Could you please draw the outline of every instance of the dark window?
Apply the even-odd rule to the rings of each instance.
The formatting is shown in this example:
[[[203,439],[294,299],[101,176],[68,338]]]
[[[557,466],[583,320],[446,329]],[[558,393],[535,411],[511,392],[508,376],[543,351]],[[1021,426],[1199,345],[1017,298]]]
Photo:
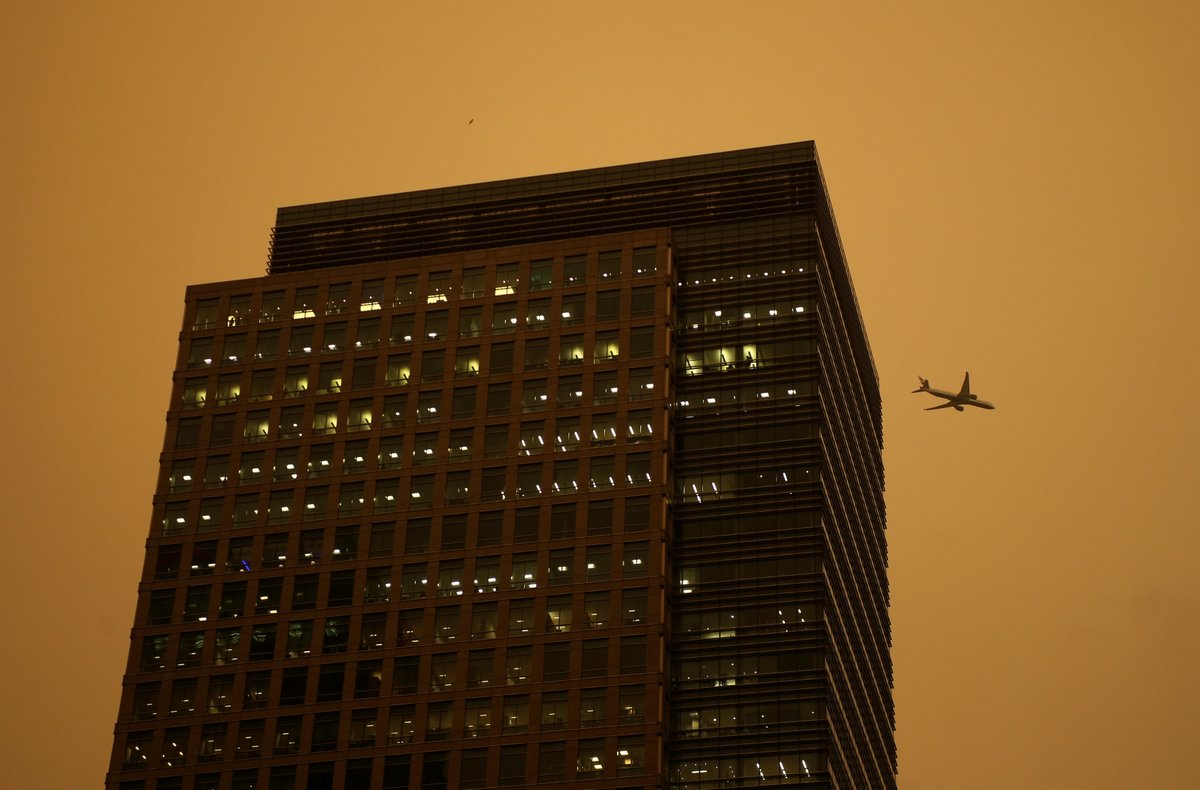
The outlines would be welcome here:
[[[548,339],[542,338],[531,338],[526,340],[525,344],[524,359],[524,370],[530,370],[544,368],[548,366],[549,360],[549,343]]]
[[[151,625],[157,625],[169,623],[172,617],[175,593],[174,589],[152,591],[151,595],[147,622]]]
[[[449,762],[448,754],[444,752],[425,753],[422,763],[421,780],[421,790],[447,790],[448,786]]]
[[[348,570],[331,573],[328,597],[328,606],[349,606],[353,601],[355,582],[355,571]]]
[[[611,500],[593,500],[588,503],[588,522],[587,531],[588,535],[606,535],[612,533],[613,515],[613,504]]]
[[[335,712],[316,714],[314,718],[311,748],[313,752],[334,750],[337,745],[340,713]],[[309,766],[310,780],[310,788],[313,771],[320,764]],[[330,767],[330,779],[332,779],[332,764]]]
[[[622,637],[620,648],[620,670],[622,674],[644,672],[646,668],[646,637],[641,636],[637,637]]]
[[[226,583],[222,587],[221,596],[219,604],[219,618],[240,617],[244,612],[247,583],[243,581]]]
[[[465,547],[466,541],[466,535],[467,519],[465,515],[445,516],[442,524],[441,547],[444,550],[461,549]]]
[[[583,645],[582,677],[590,677],[604,676],[608,674],[607,639],[597,639],[595,640],[586,640]]]
[[[631,358],[641,358],[652,356],[654,352],[654,327],[636,327],[631,330],[629,354]]]
[[[654,315],[656,311],[655,306],[655,290],[653,286],[643,287],[634,288],[632,292],[632,307],[631,312],[634,317],[640,317]]]
[[[551,539],[569,538],[575,535],[576,504],[554,505],[551,512]]]
[[[417,689],[419,669],[419,657],[415,656],[395,658],[393,668],[391,691],[392,695],[401,695],[415,693]]]
[[[342,699],[344,690],[345,670],[345,664],[340,663],[322,665],[319,670],[317,694],[317,701],[333,701]]]
[[[525,785],[525,768],[528,756],[528,747],[523,745],[501,747],[499,785],[504,786]]]
[[[561,782],[565,776],[565,742],[542,742],[539,749],[538,768],[538,782]]]
[[[385,757],[382,790],[409,790],[410,785],[409,780],[411,761],[411,755],[396,755]]]
[[[621,300],[619,291],[609,291],[598,294],[597,299],[597,313],[596,317],[597,321],[605,322],[618,320],[620,317],[620,304]]]
[[[307,574],[295,577],[293,590],[292,605],[292,610],[312,609],[316,606],[318,583],[318,574]]]
[[[280,693],[280,704],[285,705],[296,705],[303,704],[306,694],[308,668],[304,667],[284,669]],[[299,731],[297,727],[295,734],[298,742]]]
[[[463,751],[460,760],[460,787],[466,790],[486,787],[487,749],[472,749]]]
[[[372,357],[368,358],[355,360],[352,375],[352,389],[359,390],[372,388],[375,384],[376,368],[376,359]]]
[[[514,344],[511,342],[493,343],[490,348],[490,372],[494,374],[499,373],[510,372],[513,370],[514,358]]]
[[[502,511],[488,511],[480,514],[478,526],[477,546],[482,547],[498,545],[502,539],[503,517]],[[501,476],[501,487],[504,481]]]
[[[569,665],[570,647],[569,643],[548,643],[545,647],[543,670],[543,680],[548,681],[561,680],[569,677]]]

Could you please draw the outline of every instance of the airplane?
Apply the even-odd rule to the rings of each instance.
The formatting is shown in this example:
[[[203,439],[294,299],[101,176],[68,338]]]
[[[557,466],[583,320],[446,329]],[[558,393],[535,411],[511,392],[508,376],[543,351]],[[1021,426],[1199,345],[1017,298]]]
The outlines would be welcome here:
[[[964,411],[964,406],[968,405],[991,410],[995,408],[993,404],[978,399],[978,395],[970,393],[969,372],[967,372],[961,389],[958,393],[954,393],[930,387],[927,379],[918,376],[921,386],[912,393],[926,392],[940,398],[947,399],[946,403],[924,409],[929,410],[952,408],[960,412]]]

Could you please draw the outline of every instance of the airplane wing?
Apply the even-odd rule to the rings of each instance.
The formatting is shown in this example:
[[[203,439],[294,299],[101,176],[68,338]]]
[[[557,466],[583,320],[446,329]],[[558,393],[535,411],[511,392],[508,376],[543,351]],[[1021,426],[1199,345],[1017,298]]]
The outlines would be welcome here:
[[[958,397],[965,399],[969,399],[970,395],[969,372],[966,372],[961,390]]]
[[[947,401],[946,403],[932,407],[929,407],[923,410],[935,410],[955,407],[955,404],[951,401]]]

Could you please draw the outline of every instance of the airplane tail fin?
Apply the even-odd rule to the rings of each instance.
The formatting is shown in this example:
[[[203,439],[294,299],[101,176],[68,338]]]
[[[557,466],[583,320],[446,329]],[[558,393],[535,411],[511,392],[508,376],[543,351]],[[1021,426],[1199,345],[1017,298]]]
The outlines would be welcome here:
[[[914,393],[923,392],[929,390],[929,384],[928,380],[922,377],[918,376],[918,379],[920,383],[920,387],[918,389],[911,391]]]

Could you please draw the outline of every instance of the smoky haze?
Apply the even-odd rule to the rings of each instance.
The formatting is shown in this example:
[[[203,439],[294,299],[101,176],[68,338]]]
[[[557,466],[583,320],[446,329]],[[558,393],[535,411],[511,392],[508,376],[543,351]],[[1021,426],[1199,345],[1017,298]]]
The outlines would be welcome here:
[[[1193,3],[1003,4],[612,3],[302,4],[55,3],[9,8],[0,32],[3,90],[3,366],[5,526],[1,756],[11,788],[95,788],[107,768],[187,284],[259,276],[276,207],[812,139],[816,141],[883,389],[899,777],[903,789],[1193,787],[1200,726],[1200,541],[1194,496],[1200,428],[1190,401],[1200,384],[1195,362],[1200,112],[1200,7]],[[929,397],[911,394],[918,374],[956,390],[964,371],[995,411],[923,411]]]

